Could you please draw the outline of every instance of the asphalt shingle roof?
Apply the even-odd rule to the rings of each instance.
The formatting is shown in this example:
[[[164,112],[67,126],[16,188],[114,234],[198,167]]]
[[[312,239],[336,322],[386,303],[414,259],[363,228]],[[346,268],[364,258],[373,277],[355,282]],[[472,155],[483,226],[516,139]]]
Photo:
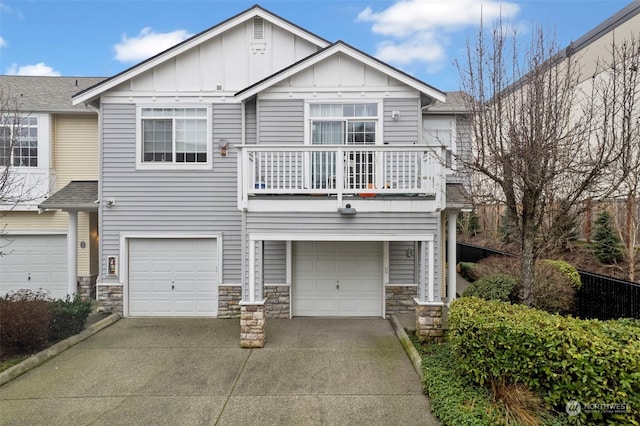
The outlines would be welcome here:
[[[466,113],[465,92],[456,91],[454,92],[446,92],[446,102],[436,101],[432,106],[428,107],[426,111],[431,114],[460,113]]]
[[[72,112],[76,113],[81,112],[94,113],[83,105],[73,106],[71,98],[74,94],[104,80],[104,77],[60,77],[38,76],[14,76],[0,75],[0,87],[5,96],[13,96],[17,98],[19,110],[27,112],[46,112],[59,113]]]
[[[469,196],[463,184],[459,183],[446,183],[446,208],[460,208],[464,209],[473,207]]]
[[[98,199],[98,181],[71,181],[71,182],[44,201],[38,207],[42,210],[68,210],[73,209],[87,211],[98,211],[98,205],[96,202]]]

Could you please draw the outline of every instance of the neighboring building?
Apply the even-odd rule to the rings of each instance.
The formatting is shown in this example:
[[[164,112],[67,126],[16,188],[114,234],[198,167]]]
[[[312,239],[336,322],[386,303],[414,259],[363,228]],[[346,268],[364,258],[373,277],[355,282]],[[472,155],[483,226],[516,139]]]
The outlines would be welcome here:
[[[454,260],[445,272],[445,253],[455,260],[455,225],[445,245],[445,219],[454,220],[464,204],[459,179],[446,180],[453,171],[443,164],[450,150],[462,150],[461,129],[466,128],[461,109],[446,107],[446,94],[340,41],[331,43],[256,5],[178,45],[75,95],[72,103],[98,110],[100,147],[99,203],[100,263],[97,297],[103,308],[131,316],[183,316],[238,317],[243,310],[243,346],[263,345],[264,317],[319,316],[383,316],[396,312],[416,312],[417,303],[423,335],[440,336],[426,328],[440,328],[440,314],[447,299],[455,297],[455,279],[449,281],[448,294],[444,276],[456,277]],[[250,328],[254,317],[257,331]]]
[[[22,192],[20,203],[0,204],[0,269],[0,296],[9,291],[26,288],[35,290],[42,288],[57,298],[79,291],[89,296],[98,272],[98,241],[97,204],[93,203],[97,198],[98,160],[98,122],[95,112],[82,105],[73,106],[70,99],[73,94],[99,82],[103,78],[0,76],[0,85],[4,97],[15,97],[23,121],[20,127],[22,134],[13,150],[8,150],[11,130],[8,126],[0,126],[4,138],[0,138],[1,168],[9,164],[11,174],[17,184],[11,190]],[[45,207],[50,201],[55,201],[55,194],[69,189],[93,192],[92,204]],[[57,208],[69,208],[77,213],[72,215]],[[78,290],[78,281],[83,288]]]

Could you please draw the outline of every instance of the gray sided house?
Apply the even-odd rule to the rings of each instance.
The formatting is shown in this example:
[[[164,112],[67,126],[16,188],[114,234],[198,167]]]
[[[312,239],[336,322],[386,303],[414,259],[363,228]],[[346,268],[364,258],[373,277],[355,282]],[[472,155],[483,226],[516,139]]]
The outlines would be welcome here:
[[[462,151],[467,133],[462,109],[448,105],[448,95],[383,63],[340,41],[331,43],[267,11],[257,5],[73,97],[74,105],[87,104],[99,112],[100,143],[99,214],[101,268],[97,286],[97,299],[105,308],[130,316],[241,317],[243,346],[263,346],[265,319],[298,316],[351,316],[380,317],[399,312],[417,312],[424,336],[439,337],[433,320],[455,293],[455,261],[445,268],[445,256],[455,257],[455,226],[447,227],[464,205],[453,154]]]

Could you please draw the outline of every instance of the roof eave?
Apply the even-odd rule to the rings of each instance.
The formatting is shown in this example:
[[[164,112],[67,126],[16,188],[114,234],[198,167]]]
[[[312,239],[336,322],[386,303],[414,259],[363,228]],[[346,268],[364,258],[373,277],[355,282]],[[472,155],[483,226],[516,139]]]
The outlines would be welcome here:
[[[244,101],[256,95],[262,91],[333,55],[339,52],[346,54],[361,61],[367,65],[372,67],[413,88],[437,100],[444,102],[446,101],[446,94],[436,89],[401,71],[396,69],[361,51],[350,46],[343,42],[339,41],[317,53],[308,57],[305,59],[235,94],[235,98],[240,101]]]

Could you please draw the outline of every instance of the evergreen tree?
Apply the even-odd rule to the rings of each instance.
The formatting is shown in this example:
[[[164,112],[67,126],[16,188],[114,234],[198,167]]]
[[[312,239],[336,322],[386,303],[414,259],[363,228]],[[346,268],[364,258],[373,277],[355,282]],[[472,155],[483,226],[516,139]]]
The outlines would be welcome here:
[[[594,251],[597,258],[601,263],[610,264],[616,263],[618,261],[622,258],[622,252],[620,246],[621,242],[619,237],[613,228],[612,223],[612,219],[609,212],[606,210],[599,214],[596,220],[593,239]]]

